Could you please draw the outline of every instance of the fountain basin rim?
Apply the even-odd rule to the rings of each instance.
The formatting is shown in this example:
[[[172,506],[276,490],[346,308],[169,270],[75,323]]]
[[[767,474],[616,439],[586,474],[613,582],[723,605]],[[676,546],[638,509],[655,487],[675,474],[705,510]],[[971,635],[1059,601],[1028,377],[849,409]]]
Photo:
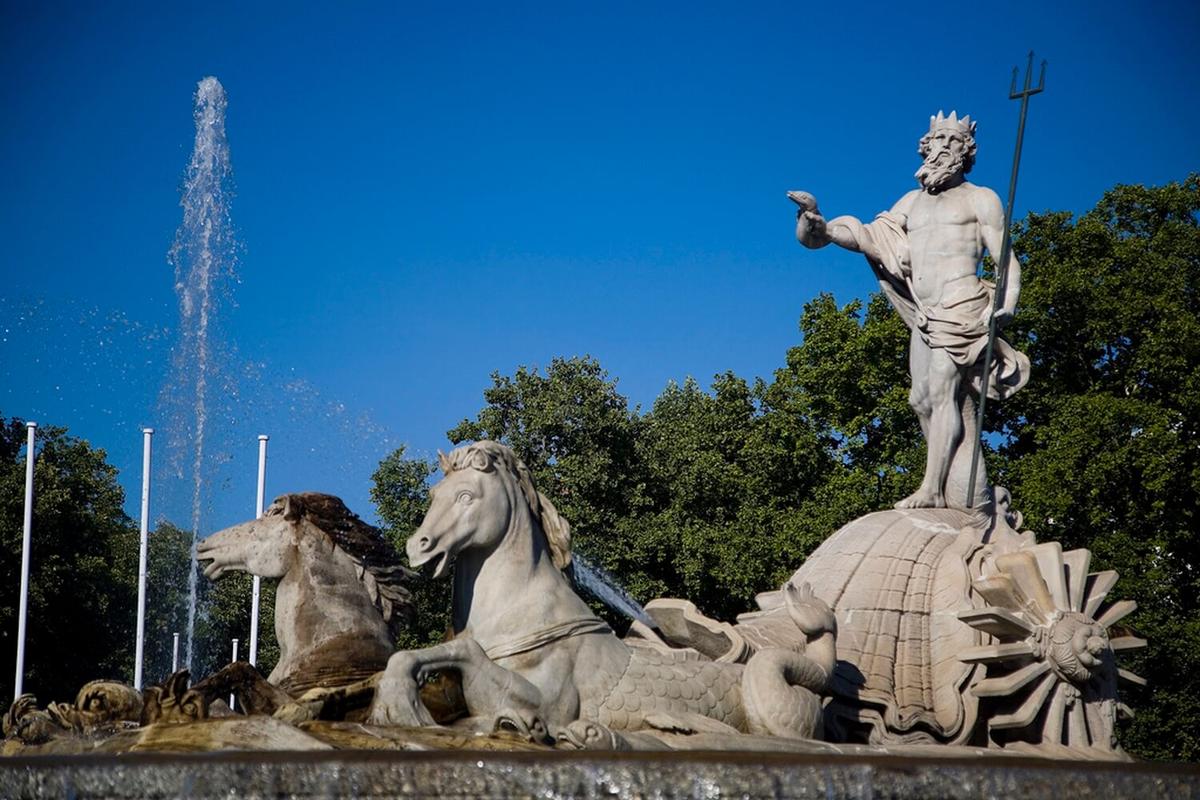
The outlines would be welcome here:
[[[604,764],[672,762],[713,764],[726,763],[733,766],[796,767],[850,764],[910,773],[919,768],[954,767],[993,767],[1009,769],[1114,771],[1124,774],[1132,773],[1190,775],[1200,778],[1200,764],[1187,762],[1119,761],[1050,758],[1001,753],[976,756],[942,756],[918,754],[886,754],[786,753],[766,751],[694,750],[662,751],[571,751],[549,750],[542,752],[463,749],[418,751],[349,749],[310,751],[258,750],[222,750],[210,752],[164,752],[94,753],[67,755],[17,755],[0,757],[0,770],[73,766],[99,767],[112,766],[144,766],[171,763],[196,765],[226,763],[316,764],[333,762],[422,764],[432,762],[496,765],[506,763],[529,764],[549,763]]]

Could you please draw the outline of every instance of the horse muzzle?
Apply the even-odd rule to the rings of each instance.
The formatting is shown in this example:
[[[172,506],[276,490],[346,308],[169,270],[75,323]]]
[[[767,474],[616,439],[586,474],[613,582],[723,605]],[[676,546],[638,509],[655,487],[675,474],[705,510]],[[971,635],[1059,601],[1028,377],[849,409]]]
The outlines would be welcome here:
[[[439,537],[434,537],[419,530],[406,541],[406,553],[411,565],[415,568],[419,568],[432,561],[438,559],[433,572],[433,578],[437,579],[443,576],[447,570],[450,560],[450,554]]]

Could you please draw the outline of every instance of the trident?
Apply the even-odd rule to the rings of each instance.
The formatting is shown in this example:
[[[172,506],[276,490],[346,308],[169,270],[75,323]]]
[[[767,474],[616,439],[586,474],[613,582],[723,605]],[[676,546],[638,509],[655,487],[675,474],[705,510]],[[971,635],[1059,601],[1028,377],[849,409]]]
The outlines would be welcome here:
[[[967,490],[966,507],[971,508],[974,504],[975,486],[982,445],[983,428],[987,396],[987,389],[993,357],[994,344],[997,330],[995,315],[1002,308],[1006,287],[1011,245],[1010,233],[1017,180],[1029,99],[1030,97],[1043,91],[1046,65],[1043,59],[1038,86],[1032,88],[1032,72],[1034,53],[1030,50],[1023,90],[1017,91],[1018,68],[1014,67],[1009,100],[1021,99],[1021,107],[1012,170],[1004,219],[1003,242],[1000,257],[996,264],[996,280],[993,309],[989,325],[987,343],[983,363],[983,370],[977,416],[977,435],[974,444]]]

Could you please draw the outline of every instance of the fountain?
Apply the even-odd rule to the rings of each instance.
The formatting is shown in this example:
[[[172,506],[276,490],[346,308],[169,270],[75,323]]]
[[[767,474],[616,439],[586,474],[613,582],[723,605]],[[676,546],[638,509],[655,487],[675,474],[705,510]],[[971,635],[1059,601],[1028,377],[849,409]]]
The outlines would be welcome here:
[[[190,400],[190,421],[171,433],[176,456],[182,450],[190,451],[192,560],[188,583],[189,603],[186,634],[185,664],[190,670],[193,664],[197,605],[197,574],[196,551],[203,519],[203,489],[205,482],[205,447],[210,411],[210,392],[215,378],[220,375],[219,355],[212,340],[224,284],[233,278],[237,249],[229,209],[232,192],[232,168],[225,128],[226,96],[222,84],[215,77],[205,77],[197,86],[194,105],[195,139],[182,193],[183,218],[169,256],[175,270],[175,287],[179,298],[181,330],[174,356],[174,373],[168,386],[185,387]]]
[[[987,487],[985,505],[957,504],[956,493],[930,492],[836,530],[782,585],[763,591],[735,623],[709,619],[687,600],[666,597],[641,606],[601,569],[571,551],[571,528],[516,454],[503,444],[481,440],[441,456],[442,476],[424,520],[405,545],[409,564],[453,581],[452,631],[446,642],[394,653],[395,629],[409,610],[411,573],[388,542],[331,495],[283,495],[263,516],[217,534],[199,547],[214,385],[223,379],[213,330],[223,282],[232,276],[237,253],[229,218],[230,162],[224,131],[225,95],[220,83],[208,77],[196,89],[196,142],[183,193],[184,220],[172,250],[183,325],[174,368],[187,399],[192,538],[186,664],[193,665],[198,558],[211,578],[233,569],[280,579],[275,617],[283,657],[268,678],[246,663],[233,663],[193,684],[187,669],[142,692],[106,680],[85,685],[71,705],[18,698],[5,716],[0,787],[15,795],[100,793],[120,797],[245,792],[277,795],[468,796],[979,796],[985,786],[1015,798],[1088,791],[1114,798],[1192,791],[1189,772],[1130,763],[1117,742],[1118,682],[1138,679],[1117,667],[1116,653],[1145,644],[1117,625],[1136,605],[1108,598],[1116,572],[1089,572],[1091,553],[1036,540],[1000,487]],[[886,220],[854,228],[854,240],[884,279],[902,277],[903,262],[886,249],[906,233]],[[798,192],[800,242],[813,247],[830,241],[813,196]],[[576,585],[638,622],[621,638],[575,593]],[[276,751],[277,755],[140,761],[139,752]],[[938,117],[930,126],[964,128],[961,121]],[[363,750],[399,751],[378,759]],[[86,752],[96,760],[62,760]]]

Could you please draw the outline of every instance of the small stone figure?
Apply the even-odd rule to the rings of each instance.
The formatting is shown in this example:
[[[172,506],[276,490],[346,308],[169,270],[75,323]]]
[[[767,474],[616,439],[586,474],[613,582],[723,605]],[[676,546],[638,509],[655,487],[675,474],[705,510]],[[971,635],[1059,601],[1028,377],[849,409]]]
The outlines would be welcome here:
[[[1002,340],[996,339],[991,374],[984,380],[981,363],[994,305],[994,285],[979,278],[978,268],[985,249],[998,259],[1004,239],[1004,210],[995,191],[965,181],[976,157],[975,124],[970,118],[939,114],[931,119],[928,133],[921,138],[918,151],[925,161],[915,175],[921,187],[906,194],[889,210],[867,225],[850,215],[824,220],[811,193],[790,191],[789,196],[799,207],[796,234],[802,245],[814,249],[832,243],[865,255],[888,298],[911,331],[910,364],[911,382],[910,403],[917,414],[928,445],[924,479],[916,492],[896,504],[901,508],[965,508],[974,444],[979,435],[975,420],[976,398],[984,385],[990,398],[1003,399],[1023,387],[1029,376],[1029,359]],[[998,327],[1013,317],[1021,285],[1020,263],[1010,255],[1002,305],[995,313]],[[981,463],[973,492],[975,508],[987,509],[993,501]]]

